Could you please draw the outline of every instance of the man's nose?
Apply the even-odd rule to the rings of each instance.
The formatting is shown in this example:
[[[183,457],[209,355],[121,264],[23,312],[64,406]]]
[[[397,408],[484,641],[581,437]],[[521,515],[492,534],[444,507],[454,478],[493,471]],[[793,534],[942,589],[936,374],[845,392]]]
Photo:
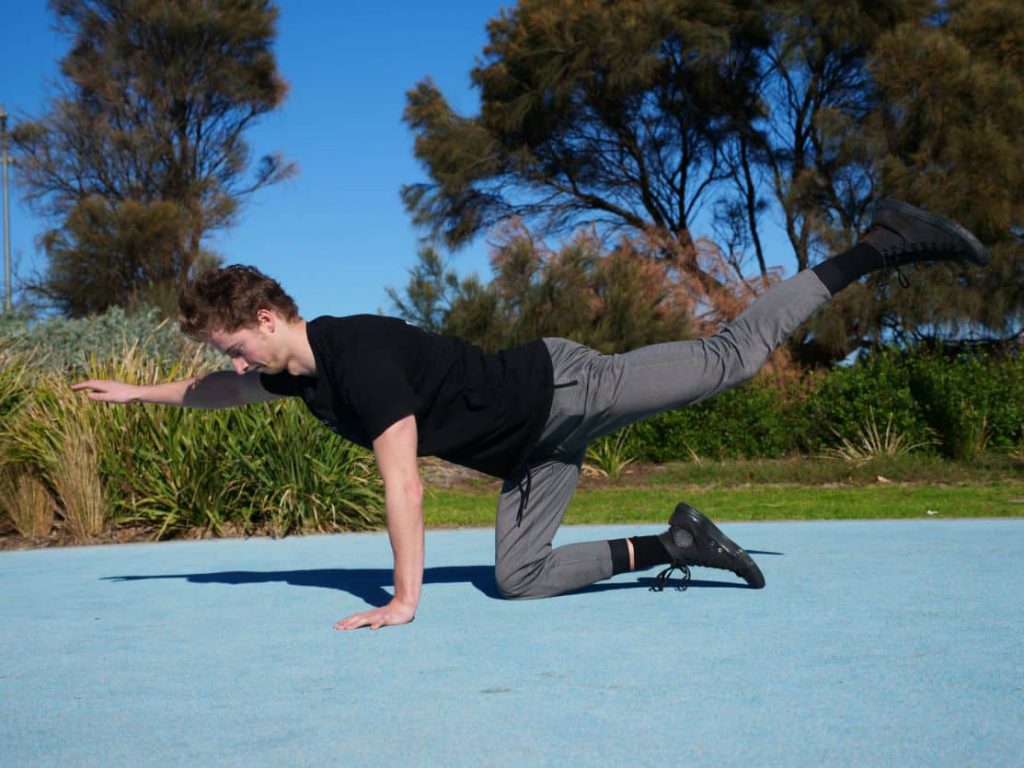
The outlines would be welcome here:
[[[241,357],[237,357],[232,359],[232,364],[234,369],[236,373],[241,374],[245,373],[249,366],[247,362]]]

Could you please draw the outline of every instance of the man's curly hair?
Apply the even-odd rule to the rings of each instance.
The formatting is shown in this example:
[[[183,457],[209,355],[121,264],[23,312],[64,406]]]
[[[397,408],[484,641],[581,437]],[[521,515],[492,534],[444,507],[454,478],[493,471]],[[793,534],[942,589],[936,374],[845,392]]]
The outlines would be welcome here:
[[[299,318],[298,309],[294,301],[282,288],[278,282],[268,277],[252,266],[230,265],[222,268],[213,268],[199,274],[183,287],[179,296],[179,327],[184,334],[198,341],[208,341],[211,332],[218,331],[230,333],[243,328],[255,327],[257,310],[273,309],[286,321],[291,322]]]

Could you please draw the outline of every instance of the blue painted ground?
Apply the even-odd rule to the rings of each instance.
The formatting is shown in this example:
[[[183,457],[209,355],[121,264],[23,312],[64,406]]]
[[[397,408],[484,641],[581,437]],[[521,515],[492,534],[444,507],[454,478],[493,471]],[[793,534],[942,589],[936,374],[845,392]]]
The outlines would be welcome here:
[[[756,554],[769,584],[762,592],[739,587],[730,574],[697,569],[689,592],[648,592],[651,574],[625,574],[590,591],[547,600],[509,603],[493,597],[491,530],[429,531],[425,592],[417,621],[405,627],[343,633],[331,629],[336,620],[384,597],[390,559],[384,534],[112,546],[0,553],[0,765],[37,766],[658,766],[1010,766],[1024,763],[1024,520],[727,524],[722,529]],[[563,528],[559,542],[623,536],[636,528]]]

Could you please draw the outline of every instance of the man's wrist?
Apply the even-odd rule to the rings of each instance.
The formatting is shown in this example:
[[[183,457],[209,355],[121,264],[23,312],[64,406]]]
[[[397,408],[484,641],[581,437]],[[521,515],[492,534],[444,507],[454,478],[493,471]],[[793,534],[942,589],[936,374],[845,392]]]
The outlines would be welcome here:
[[[414,599],[407,597],[396,595],[392,600],[393,603],[408,608],[414,612],[418,606],[418,599]]]

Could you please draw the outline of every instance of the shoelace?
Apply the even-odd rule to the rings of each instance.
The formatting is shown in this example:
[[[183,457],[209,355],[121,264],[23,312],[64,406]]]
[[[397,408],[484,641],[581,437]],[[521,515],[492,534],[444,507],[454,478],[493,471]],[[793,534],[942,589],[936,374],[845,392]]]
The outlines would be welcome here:
[[[902,247],[893,250],[892,256],[896,257],[905,253],[914,253],[924,251],[940,252],[944,250],[951,251],[949,244],[944,245],[938,241],[908,241],[896,230],[882,223],[875,223],[869,228],[868,233],[874,230],[883,229],[893,233],[902,240]],[[900,286],[905,289],[910,288],[910,282],[901,270],[898,262],[891,263],[889,254],[884,251],[880,253],[882,260],[882,265],[874,285],[879,288],[884,287],[886,274],[891,270],[895,271]]]
[[[875,281],[875,287],[880,288],[884,287],[886,283],[886,275],[891,270],[895,272],[899,285],[904,289],[910,288],[910,281],[901,270],[899,266],[894,264],[890,265],[886,256],[882,255],[883,266],[879,271],[878,276]]]
[[[676,570],[680,570],[680,583],[675,587],[676,591],[684,591],[688,588],[691,578],[691,573],[689,568],[686,564],[679,562],[674,562],[656,576],[655,583],[650,587],[650,591],[661,592],[664,590],[668,583],[672,573]]]
[[[890,262],[890,258],[885,251],[879,253],[882,260],[882,266],[875,281],[875,287],[880,288],[884,287],[886,283],[886,275],[890,270],[894,270],[896,274],[898,282],[903,289],[908,289],[910,285],[909,280],[901,270],[899,264]],[[896,235],[902,239],[902,235],[894,229],[883,224],[876,223],[871,226],[867,233],[877,229],[884,229]],[[915,244],[904,241],[904,248],[895,255],[903,252],[915,250]]]

